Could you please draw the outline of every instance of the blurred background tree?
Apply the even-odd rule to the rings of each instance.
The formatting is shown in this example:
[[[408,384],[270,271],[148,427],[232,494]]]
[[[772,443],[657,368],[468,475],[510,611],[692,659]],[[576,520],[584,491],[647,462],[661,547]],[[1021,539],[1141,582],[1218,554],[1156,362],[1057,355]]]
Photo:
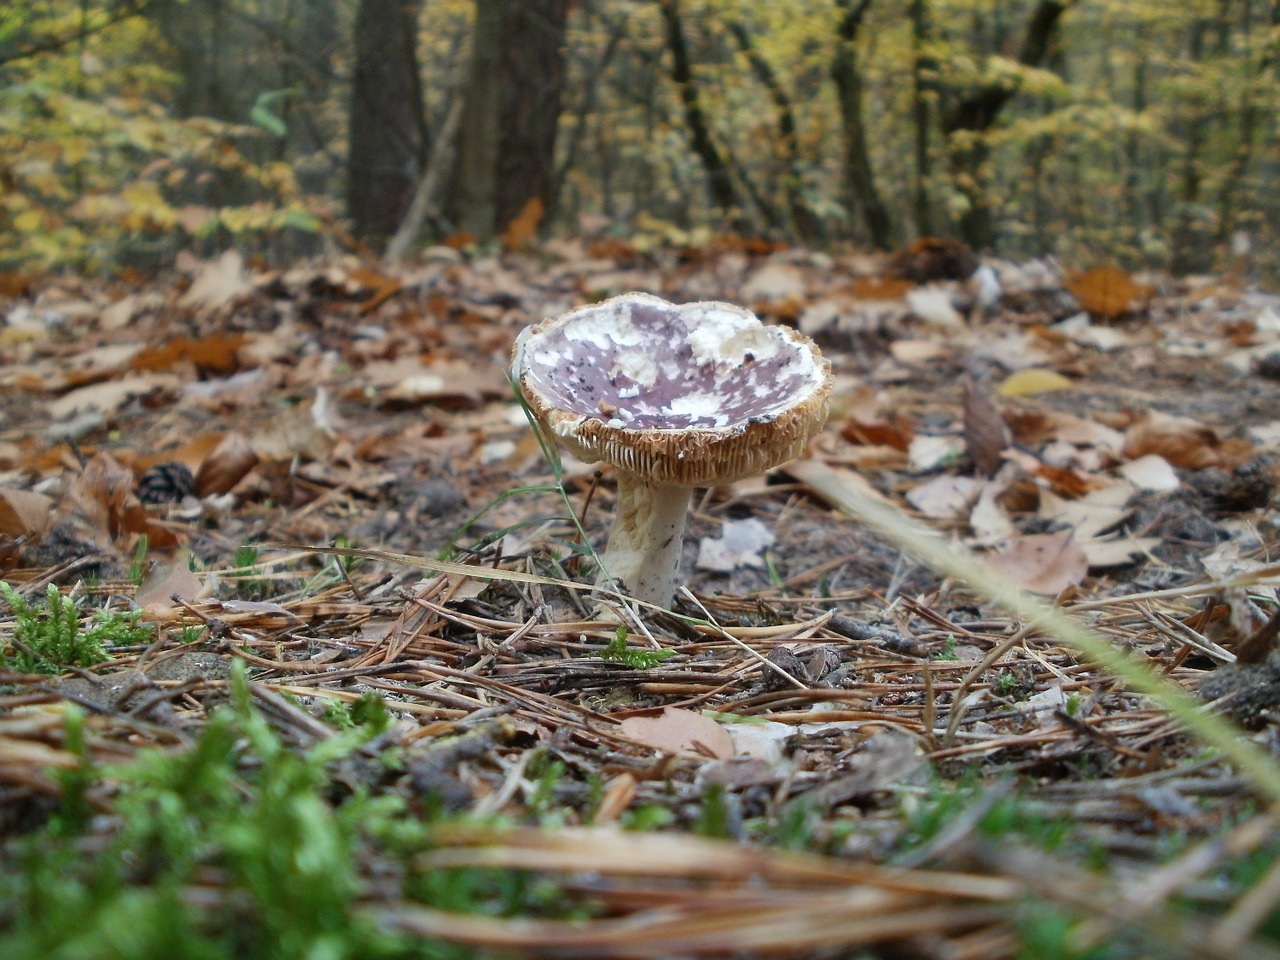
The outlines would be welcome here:
[[[1280,197],[1272,187],[1280,163],[1279,0],[793,0],[154,0],[14,0],[0,8],[0,264],[3,268],[161,266],[182,248],[205,254],[232,244],[276,259],[344,247],[399,255],[431,242],[522,245],[536,232],[688,243],[728,230],[782,241],[890,248],[924,234],[957,236],[975,248],[1013,257],[1058,255],[1077,265],[1104,260],[1198,272],[1222,266],[1246,246],[1273,271]]]

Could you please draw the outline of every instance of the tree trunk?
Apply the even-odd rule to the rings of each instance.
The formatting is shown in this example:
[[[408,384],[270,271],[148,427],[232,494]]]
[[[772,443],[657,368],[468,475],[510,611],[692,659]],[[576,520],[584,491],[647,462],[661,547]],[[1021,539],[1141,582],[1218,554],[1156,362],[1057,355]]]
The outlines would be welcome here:
[[[460,126],[451,213],[459,229],[480,239],[488,239],[507,226],[535,198],[545,211],[551,203],[554,186],[554,148],[561,107],[568,0],[477,0],[469,83]]]
[[[710,129],[692,74],[692,68],[679,9],[679,0],[662,0],[661,11],[665,22],[667,43],[672,55],[672,78],[678,89],[693,149],[700,159],[706,172],[709,190],[714,204],[725,213],[732,213],[739,205],[729,169],[711,136]]]
[[[545,212],[553,200],[555,144],[560,115],[564,73],[565,37],[569,0],[514,0],[502,46],[501,137],[497,168],[496,229],[501,230],[522,211],[531,200],[537,199]]]
[[[409,206],[418,174],[424,166],[427,143],[421,86],[416,53],[416,26],[420,0],[360,0],[355,23],[355,65],[349,127],[349,151],[347,201],[348,212],[356,236],[378,241],[392,236]]]
[[[792,100],[769,63],[755,47],[745,26],[739,21],[729,21],[727,27],[746,57],[756,79],[765,88],[773,102],[777,118],[779,145],[786,168],[782,183],[791,232],[803,242],[810,242],[820,239],[822,234],[821,221],[804,201],[800,190],[801,168],[797,128]]]
[[[972,248],[979,250],[992,248],[996,240],[994,212],[988,191],[990,150],[985,134],[995,123],[1001,111],[1017,92],[1017,86],[1009,83],[994,83],[970,89],[943,109],[942,129],[947,139],[950,169],[955,187],[969,202],[957,226],[960,237]],[[1069,5],[1070,0],[1040,0],[1025,29],[1019,62],[1026,66],[1039,67],[1047,60],[1058,21]]]
[[[937,68],[932,56],[927,56],[924,51],[928,36],[928,0],[912,0],[909,12],[912,30],[912,107],[913,141],[915,160],[912,190],[912,206],[917,234],[924,236],[932,235],[934,230],[928,186],[931,175],[931,163],[929,149],[929,131],[930,111],[925,92],[937,85],[932,77]]]
[[[455,182],[449,213],[460,230],[479,239],[491,238],[495,230],[497,205],[497,177],[501,123],[499,113],[502,102],[501,70],[503,58],[502,45],[510,2],[506,0],[477,0],[473,31],[470,75],[458,136]]]
[[[846,203],[850,211],[860,210],[874,247],[888,250],[892,245],[892,224],[888,209],[877,189],[870,160],[863,106],[864,83],[855,43],[871,1],[836,0],[843,13],[837,31],[837,49],[829,71],[837,90],[844,145],[844,178]]]

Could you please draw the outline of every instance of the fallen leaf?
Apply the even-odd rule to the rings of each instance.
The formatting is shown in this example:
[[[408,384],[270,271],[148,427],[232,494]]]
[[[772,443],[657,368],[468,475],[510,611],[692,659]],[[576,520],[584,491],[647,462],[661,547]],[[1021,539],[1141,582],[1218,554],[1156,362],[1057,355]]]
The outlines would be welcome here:
[[[964,415],[964,431],[965,443],[972,461],[979,474],[989,478],[995,475],[1003,462],[1003,452],[1012,442],[1011,432],[991,394],[990,386],[985,377],[970,375],[965,378]]]
[[[1232,468],[1248,460],[1252,450],[1248,441],[1227,443],[1211,428],[1194,420],[1153,411],[1133,424],[1126,433],[1123,455],[1131,461],[1148,454],[1157,454],[1175,466],[1196,470],[1212,467]]]
[[[54,504],[50,498],[35,492],[0,487],[0,536],[15,539],[36,535],[44,531],[48,525],[50,512]]]
[[[194,482],[195,492],[198,497],[226,493],[236,486],[260,460],[248,439],[241,434],[233,432],[224,436],[200,463],[195,472]]]
[[[195,309],[204,314],[216,312],[254,290],[244,270],[243,259],[237,250],[229,249],[216,259],[202,264],[192,285],[178,301],[179,306]]]
[[[943,474],[932,478],[908,490],[904,496],[908,503],[921,515],[941,519],[956,519],[965,515],[975,500],[984,484],[976,478]]]
[[[774,543],[774,534],[759,519],[752,517],[741,520],[727,519],[722,522],[722,531],[720,539],[704,538],[700,543],[696,566],[700,569],[726,573],[742,567],[761,568],[765,563],[760,551]]]
[[[988,562],[991,568],[1018,585],[1031,592],[1055,596],[1068,587],[1080,584],[1088,574],[1088,562],[1084,552],[1075,539],[1070,529],[1054,533],[1033,535],[1016,538],[1007,549],[989,558]]]
[[[733,757],[734,749],[729,735],[719,723],[699,713],[679,708],[665,707],[661,716],[634,716],[623,719],[620,724],[623,736],[662,752],[695,752],[718,759]]]
[[[1101,532],[1117,525],[1129,514],[1128,505],[1136,488],[1127,481],[1120,481],[1095,490],[1075,500],[1064,500],[1048,490],[1043,491],[1038,515],[1043,519],[1057,521],[1073,528],[1079,541],[1089,540]]]
[[[506,251],[516,251],[525,249],[534,239],[545,212],[543,201],[535,195],[524,206],[520,211],[506,226],[499,239]]]
[[[1139,489],[1158,492],[1170,492],[1178,489],[1180,481],[1171,464],[1161,456],[1154,454],[1148,454],[1118,467],[1118,472]]]
[[[1080,545],[1091,569],[1102,569],[1130,564],[1135,556],[1148,552],[1161,544],[1160,538],[1140,537],[1125,534],[1120,536],[1103,539],[1095,537],[1081,541]]]
[[[113,413],[135,398],[179,385],[175,377],[140,375],[94,384],[74,390],[50,402],[46,409],[50,416],[56,420],[66,419],[78,414],[93,411],[108,414]]]
[[[205,581],[188,567],[189,558],[180,555],[168,561],[157,563],[148,573],[136,591],[133,600],[138,606],[152,609],[155,613],[162,616],[175,606],[171,597],[176,595],[188,601],[200,600],[209,593]]]
[[[1003,397],[1011,397],[1029,395],[1071,389],[1075,385],[1070,379],[1052,370],[1041,368],[1030,368],[1016,371],[1003,381],[999,388],[999,395]]]
[[[964,441],[959,437],[948,435],[937,435],[917,434],[911,441],[908,448],[909,469],[915,473],[926,473],[942,465],[955,461],[964,449]]]
[[[1102,266],[1080,273],[1068,273],[1065,285],[1076,298],[1084,309],[1096,315],[1111,319],[1116,318],[1146,303],[1154,293],[1154,288],[1149,285],[1136,283],[1126,271],[1110,266]]]
[[[1008,485],[1008,481],[1000,476],[982,485],[980,493],[969,514],[968,522],[972,534],[968,539],[970,545],[982,547],[992,547],[1010,542],[1016,535],[1016,530],[999,498]]]
[[[964,326],[964,319],[952,304],[950,293],[946,288],[931,286],[914,289],[906,293],[906,301],[911,311],[927,324],[944,328],[959,328]]]

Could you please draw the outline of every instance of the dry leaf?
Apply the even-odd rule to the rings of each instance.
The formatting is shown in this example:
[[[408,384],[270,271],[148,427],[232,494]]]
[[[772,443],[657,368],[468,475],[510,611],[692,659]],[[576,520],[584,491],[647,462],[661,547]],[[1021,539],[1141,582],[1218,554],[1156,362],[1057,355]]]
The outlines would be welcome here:
[[[956,461],[964,448],[964,441],[959,437],[948,435],[933,435],[919,434],[912,438],[908,448],[909,469],[915,473],[926,473],[942,465]]]
[[[165,617],[174,606],[172,597],[176,595],[188,601],[201,599],[208,594],[208,588],[203,579],[189,568],[187,556],[179,556],[171,560],[157,564],[152,568],[139,586],[133,598],[136,604],[159,617]]]
[[[234,432],[223,437],[198,467],[194,477],[195,492],[198,497],[226,493],[235,487],[260,460],[249,441],[242,435]]]
[[[906,295],[906,301],[911,311],[924,322],[933,326],[951,329],[963,327],[965,320],[952,304],[950,293],[947,289],[939,287],[923,287],[910,290]]]
[[[943,474],[932,478],[908,490],[904,496],[908,503],[921,515],[941,519],[956,519],[964,515],[970,509],[984,483],[976,478]]]
[[[50,498],[38,493],[7,488],[0,488],[0,536],[15,539],[36,535],[44,531],[48,525],[50,512],[54,504]]]
[[[1134,282],[1129,273],[1114,267],[1102,266],[1080,273],[1069,274],[1065,285],[1080,303],[1083,308],[1093,314],[1110,319],[1116,318],[1135,309],[1135,305],[1144,306],[1155,291],[1151,286]]]
[[[679,708],[666,707],[660,716],[632,716],[621,721],[622,734],[627,738],[664,752],[694,752],[724,760],[733,755],[733,745],[729,736],[719,723],[699,713]]]
[[[989,384],[984,377],[968,375],[965,382],[964,413],[964,432],[966,445],[971,459],[979,474],[989,478],[995,475],[1003,462],[1003,452],[1012,442],[1011,432],[991,394]]]
[[[1042,492],[1038,515],[1043,519],[1061,522],[1075,529],[1077,538],[1081,542],[1091,539],[1101,532],[1117,525],[1129,514],[1128,504],[1135,490],[1133,485],[1124,480],[1092,491],[1079,499],[1065,500],[1046,490]]]
[[[871,301],[890,301],[903,299],[909,291],[915,287],[911,280],[892,278],[861,277],[854,280],[851,286],[851,292],[857,299]]]
[[[135,398],[157,391],[176,387],[179,383],[173,376],[141,375],[97,383],[77,389],[49,402],[46,410],[54,420],[66,419],[81,413],[96,411],[106,414],[113,413]]]
[[[230,304],[237,299],[252,292],[253,288],[244,271],[243,259],[237,250],[229,249],[216,259],[202,264],[194,283],[178,301],[179,306],[195,309],[202,313],[214,313]]]
[[[505,250],[514,251],[525,249],[534,239],[545,212],[542,200],[535,196],[528,200],[522,209],[507,225],[499,238]]]
[[[1140,489],[1158,492],[1170,492],[1178,489],[1180,482],[1176,473],[1168,461],[1156,454],[1148,454],[1119,467],[1118,472]]]
[[[741,567],[762,568],[765,562],[760,552],[775,542],[774,534],[759,519],[752,517],[741,520],[727,519],[722,522],[722,533],[719,539],[703,538],[700,544],[696,565],[698,569],[727,573]]]
[[[1073,381],[1055,371],[1041,368],[1031,368],[1016,371],[1004,380],[998,391],[1001,397],[1014,397],[1070,389],[1074,386]]]
[[[1080,584],[1088,574],[1088,562],[1084,552],[1075,539],[1070,529],[1054,533],[1026,536],[1014,540],[1008,549],[989,558],[991,568],[1030,592],[1055,596],[1068,587]]]
[[[1252,453],[1251,445],[1246,441],[1224,442],[1213,429],[1194,420],[1153,412],[1132,425],[1126,433],[1123,451],[1126,458],[1133,460],[1148,454],[1157,454],[1173,465],[1193,470],[1215,467],[1230,469],[1248,460]]]

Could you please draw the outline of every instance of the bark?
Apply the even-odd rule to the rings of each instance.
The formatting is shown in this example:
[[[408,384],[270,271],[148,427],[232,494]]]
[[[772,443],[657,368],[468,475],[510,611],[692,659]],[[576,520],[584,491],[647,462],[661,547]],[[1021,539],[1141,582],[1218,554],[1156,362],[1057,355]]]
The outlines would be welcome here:
[[[912,30],[912,115],[914,159],[914,177],[912,187],[912,203],[916,232],[922,236],[932,235],[934,230],[928,186],[932,171],[930,152],[930,111],[926,93],[935,85],[930,78],[936,69],[935,61],[923,52],[928,38],[928,0],[912,0],[909,12]]]
[[[411,200],[417,176],[424,165],[427,143],[421,86],[416,53],[416,26],[420,0],[360,0],[355,26],[355,66],[349,128],[347,207],[355,235],[378,242],[394,234]]]
[[[569,0],[514,0],[503,40],[501,96],[500,100],[501,138],[496,172],[495,229],[501,230],[524,209],[528,202],[536,198],[546,212],[553,201],[555,144],[560,115],[564,73],[564,51]]]
[[[878,249],[889,249],[892,245],[892,223],[888,208],[878,192],[870,160],[868,137],[863,106],[864,82],[855,44],[872,0],[836,0],[842,14],[837,30],[837,49],[829,71],[837,90],[844,146],[844,176],[846,203],[850,210],[860,212],[872,242]]]
[[[706,172],[709,191],[714,204],[724,213],[731,213],[739,206],[729,167],[712,138],[709,124],[692,73],[692,66],[679,7],[679,0],[662,0],[661,10],[665,23],[667,44],[672,56],[672,78],[677,86],[692,147],[702,163]]]
[[[985,134],[996,122],[1001,112],[1018,91],[1016,86],[1006,83],[992,83],[974,88],[947,103],[942,114],[942,128],[948,144],[950,170],[955,186],[968,199],[968,207],[957,225],[960,237],[971,247],[978,250],[991,248],[995,242],[995,218],[988,190],[989,173],[986,168],[990,157],[990,151]],[[1068,8],[1070,0],[1040,0],[1025,29],[1018,62],[1030,67],[1041,67],[1048,57],[1060,17]]]
[[[1253,158],[1257,140],[1265,118],[1260,97],[1266,75],[1275,65],[1280,54],[1280,44],[1267,44],[1250,66],[1250,81],[1245,88],[1239,110],[1238,145],[1218,193],[1219,226],[1217,238],[1221,241],[1229,240],[1236,229],[1238,198],[1245,176]],[[1273,0],[1269,15],[1269,26],[1273,32],[1280,27],[1280,3]]]
[[[502,45],[509,4],[508,0],[477,0],[475,21],[473,26],[470,76],[458,134],[456,171],[449,212],[459,229],[479,239],[489,238],[494,232],[497,207],[497,179],[502,91],[500,71],[503,58]]]
[[[554,190],[554,147],[561,107],[568,0],[477,0],[470,75],[459,131],[451,213],[460,230],[484,240],[498,233],[535,198],[547,209]]]

